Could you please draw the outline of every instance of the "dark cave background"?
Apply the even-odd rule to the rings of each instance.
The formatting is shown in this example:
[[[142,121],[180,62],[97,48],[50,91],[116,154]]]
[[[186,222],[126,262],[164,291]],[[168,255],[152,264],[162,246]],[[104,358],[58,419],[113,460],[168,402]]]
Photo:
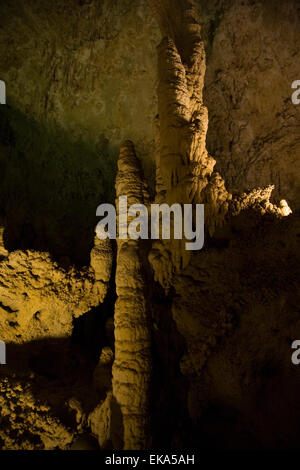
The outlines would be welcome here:
[[[279,449],[298,448],[299,418],[299,371],[291,362],[291,342],[300,336],[299,307],[299,202],[300,108],[291,104],[291,83],[299,78],[300,8],[298,1],[214,0],[207,5],[197,0],[207,56],[204,102],[209,111],[208,151],[216,158],[216,166],[225,179],[229,190],[244,191],[274,183],[273,203],[285,198],[294,212],[288,219],[275,222],[267,217],[263,222],[252,213],[240,216],[213,239],[208,238],[204,250],[196,256],[180,287],[165,294],[157,283],[149,280],[149,292],[155,300],[151,308],[154,370],[151,391],[153,448],[248,449]],[[133,140],[150,186],[153,191],[155,150],[152,123],[157,111],[156,85],[157,81],[156,47],[162,38],[146,0],[37,1],[3,0],[1,4],[0,55],[0,77],[7,85],[7,106],[0,106],[0,225],[4,227],[4,244],[7,251],[26,250],[48,251],[62,269],[87,267],[94,241],[95,214],[98,204],[114,201],[116,165],[120,143],[128,137]],[[72,337],[43,339],[21,344],[9,343],[7,351],[9,366],[0,366],[0,379],[29,389],[37,401],[50,405],[50,415],[70,430],[75,442],[79,434],[85,436],[82,446],[98,448],[87,420],[78,432],[75,410],[67,404],[71,396],[84,405],[80,413],[88,415],[104,397],[106,390],[97,383],[97,364],[103,347],[114,348],[112,323],[116,294],[113,275],[105,302],[74,320]],[[20,435],[6,415],[9,408],[9,386],[3,385],[1,391],[5,398],[0,402],[1,446],[14,449],[46,447],[41,436],[49,431],[42,421],[30,428],[21,404],[16,405],[14,422],[23,430]],[[186,297],[181,321],[187,323],[186,338],[179,333],[172,311],[172,302]],[[181,361],[188,349],[187,342],[196,344],[191,353],[197,366],[188,363],[183,374]],[[68,448],[54,424],[50,448]],[[199,312],[201,327],[193,337],[192,312]],[[193,270],[204,277],[195,280]]]

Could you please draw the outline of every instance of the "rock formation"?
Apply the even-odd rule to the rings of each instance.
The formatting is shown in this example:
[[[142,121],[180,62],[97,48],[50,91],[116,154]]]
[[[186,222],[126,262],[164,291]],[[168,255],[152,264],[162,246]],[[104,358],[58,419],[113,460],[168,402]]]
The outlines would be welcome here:
[[[151,377],[151,343],[149,323],[149,313],[147,309],[146,295],[145,274],[146,267],[144,263],[143,250],[141,246],[141,240],[123,239],[118,238],[116,285],[117,298],[114,317],[115,321],[115,360],[113,366],[113,397],[116,401],[116,406],[120,407],[121,416],[120,431],[123,427],[123,436],[119,437],[124,449],[146,449],[150,444],[149,437],[149,388]],[[140,165],[131,142],[126,142],[120,152],[116,182],[116,197],[126,195],[128,199],[128,206],[135,204],[148,204],[149,196],[143,178]],[[121,213],[117,213],[120,220]]]
[[[299,39],[299,8],[293,0],[268,2],[229,0],[205,3],[199,0],[140,0],[48,2],[15,0],[4,4],[0,41],[8,45],[0,54],[0,78],[6,80],[8,107],[0,109],[0,339],[7,343],[8,364],[0,367],[0,449],[82,449],[99,444],[101,449],[188,448],[285,448],[298,445],[298,378],[290,360],[290,341],[300,336],[299,305],[299,199],[298,194],[299,112],[289,101],[290,84],[295,78]],[[198,203],[205,204],[205,248],[193,254],[185,250],[185,240],[137,240],[118,238],[116,243],[93,237],[96,207],[102,202],[112,202],[114,185],[117,197],[127,195],[128,204]],[[120,150],[116,182],[114,168],[120,142],[129,137],[135,142],[125,141]],[[155,193],[154,199],[144,180],[141,161]],[[156,179],[152,174],[155,147]],[[157,68],[154,49],[159,41]],[[154,91],[158,72],[157,100]]]

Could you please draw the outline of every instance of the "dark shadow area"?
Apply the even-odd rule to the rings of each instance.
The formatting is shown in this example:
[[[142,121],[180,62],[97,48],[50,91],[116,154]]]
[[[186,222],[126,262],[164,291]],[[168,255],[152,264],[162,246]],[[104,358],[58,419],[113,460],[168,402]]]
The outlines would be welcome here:
[[[31,392],[38,402],[50,405],[52,415],[59,418],[64,424],[71,427],[75,426],[74,412],[68,406],[68,399],[75,398],[82,404],[86,413],[90,412],[99,402],[99,393],[93,385],[93,374],[94,366],[87,355],[84,355],[81,348],[72,344],[69,338],[53,338],[21,344],[7,344],[7,365],[0,367],[0,378],[6,378],[13,382],[17,376],[20,383],[30,387]]]
[[[93,246],[94,228],[97,224],[96,207],[103,202],[112,202],[114,197],[114,179],[116,163],[112,157],[107,142],[104,138],[102,148],[96,150],[82,141],[71,142],[67,135],[60,131],[48,128],[9,106],[0,106],[0,216],[6,228],[4,235],[5,246],[9,251],[31,249],[50,252],[56,260],[66,262],[66,258],[79,265],[89,264],[89,252]]]
[[[88,312],[78,318],[75,318],[73,323],[72,344],[84,350],[84,354],[96,365],[98,363],[102,348],[105,346],[109,346],[114,352],[114,340],[113,321],[115,304],[117,296],[116,293],[115,277],[116,265],[114,255],[114,258],[108,291],[105,297],[104,302],[93,308]],[[114,249],[116,248],[114,243],[113,245]]]

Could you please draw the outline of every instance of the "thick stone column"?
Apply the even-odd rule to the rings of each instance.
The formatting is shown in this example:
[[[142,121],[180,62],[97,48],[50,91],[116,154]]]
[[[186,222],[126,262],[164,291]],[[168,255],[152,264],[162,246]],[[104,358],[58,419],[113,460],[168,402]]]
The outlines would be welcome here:
[[[114,409],[119,408],[122,423],[120,423],[119,430],[123,429],[123,449],[144,449],[149,447],[149,411],[148,406],[151,369],[151,350],[147,308],[145,294],[144,267],[141,256],[142,252],[140,240],[124,239],[117,239],[117,257],[116,280],[117,301],[115,307],[115,360],[113,366],[113,378],[112,382],[115,404]],[[121,149],[118,164],[118,171],[116,183],[116,196],[128,196],[128,206],[139,203],[148,204],[148,193],[144,183],[140,165],[131,142],[126,142]],[[116,206],[118,207],[118,198]]]

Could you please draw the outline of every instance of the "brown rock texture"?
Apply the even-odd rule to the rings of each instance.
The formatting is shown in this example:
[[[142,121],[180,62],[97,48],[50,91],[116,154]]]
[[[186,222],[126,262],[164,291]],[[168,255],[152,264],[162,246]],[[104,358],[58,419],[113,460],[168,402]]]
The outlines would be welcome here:
[[[206,148],[206,135],[208,127],[208,113],[202,98],[206,64],[204,46],[200,34],[200,25],[195,3],[191,1],[178,3],[174,12],[172,3],[161,1],[153,1],[152,5],[161,22],[163,39],[158,49],[158,71],[159,75],[158,98],[158,116],[155,123],[158,134],[157,141],[157,160],[158,200],[166,202],[170,205],[176,202],[185,203],[205,203],[205,220],[209,234],[213,235],[216,229],[224,224],[225,219],[251,207],[257,209],[262,213],[271,212],[279,217],[285,215],[285,211],[269,202],[273,186],[260,190],[254,190],[250,193],[232,196],[226,189],[224,180],[214,169],[216,161],[210,156]],[[150,257],[157,278],[166,288],[171,284],[170,275],[174,270],[178,272],[189,263],[190,253],[185,251],[184,243],[175,240],[171,242],[157,242]],[[165,24],[161,18],[172,18],[173,29],[169,23]],[[172,266],[165,266],[168,259]]]
[[[112,2],[108,0],[85,1],[69,0],[65,2],[40,0],[38,4],[33,0],[26,3],[17,0],[12,3],[4,0],[1,9],[3,29],[1,33],[1,42],[5,43],[0,60],[1,79],[6,82],[8,98],[10,105],[46,126],[49,131],[63,133],[65,138],[78,143],[86,143],[87,147],[116,160],[121,143],[131,136],[148,169],[152,166],[148,159],[152,152],[153,140],[150,121],[154,115],[156,96],[152,85],[156,79],[156,70],[154,66],[156,59],[155,45],[159,39],[159,31],[146,0],[119,0]]]
[[[209,110],[209,125],[207,137],[207,148],[214,156],[217,162],[216,168],[224,177],[229,190],[243,191],[271,184],[275,186],[273,196],[275,201],[286,198],[293,211],[299,208],[299,189],[300,119],[299,106],[292,105],[291,98],[293,81],[298,79],[300,10],[298,2],[292,0],[282,1],[237,1],[225,0],[208,2],[197,1],[205,44],[208,57],[204,93],[204,101]]]
[[[121,422],[119,428],[124,433],[119,437],[124,449],[144,449],[149,447],[149,389],[151,377],[151,343],[149,323],[149,315],[145,293],[146,288],[144,274],[145,270],[140,240],[124,239],[118,238],[117,266],[116,273],[116,287],[117,297],[114,316],[115,328],[115,359],[112,370],[113,374],[112,385],[113,397],[116,401],[116,407],[120,407]],[[143,178],[140,165],[131,142],[127,142],[121,147],[116,182],[116,198],[126,195],[128,199],[128,206],[136,204],[148,205],[149,197]],[[117,218],[120,220],[120,211]]]
[[[152,448],[181,449],[190,447],[204,449],[284,449],[298,446],[299,384],[296,367],[291,362],[291,342],[300,337],[299,300],[299,108],[291,103],[291,83],[298,77],[300,8],[296,1],[216,0],[205,2],[198,0],[117,0],[3,1],[0,10],[3,19],[0,35],[0,78],[6,80],[8,107],[0,107],[0,339],[6,341],[8,364],[0,366],[0,449],[94,449],[139,449]],[[112,200],[126,195],[128,204],[200,203],[205,205],[205,247],[195,254],[185,250],[185,240],[145,240],[121,239],[100,241],[94,234],[96,206]],[[149,180],[150,191],[143,175],[143,168]]]
[[[62,449],[67,447],[72,441],[72,433],[61,423],[56,419],[51,416],[51,407],[37,403],[32,394],[29,387],[19,383],[15,380],[11,383],[7,379],[0,382],[0,386],[1,396],[0,401],[1,415],[3,422],[0,433],[0,437],[4,444],[2,448],[8,450],[23,450],[46,449],[50,450],[54,449],[58,446]],[[39,445],[34,445],[32,438],[34,435],[42,440]],[[30,433],[28,431],[30,425]]]

